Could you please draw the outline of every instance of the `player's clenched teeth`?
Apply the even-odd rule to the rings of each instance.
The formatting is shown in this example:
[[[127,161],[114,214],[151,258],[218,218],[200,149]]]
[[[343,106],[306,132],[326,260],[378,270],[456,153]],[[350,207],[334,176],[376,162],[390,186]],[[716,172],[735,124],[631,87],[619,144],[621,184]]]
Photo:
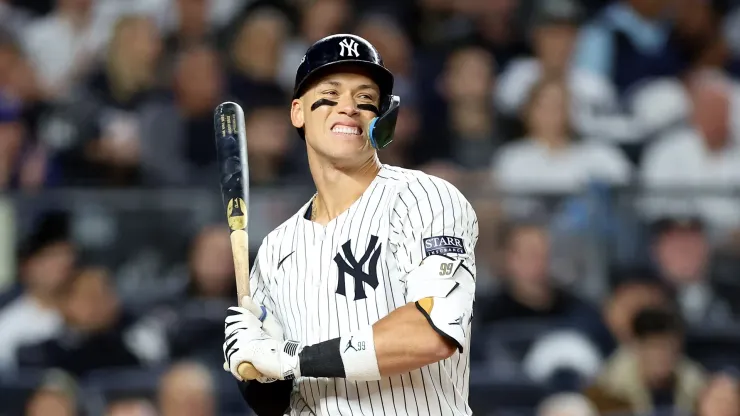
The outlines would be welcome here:
[[[353,127],[338,125],[333,127],[331,131],[334,133],[338,133],[352,135],[360,135],[362,134],[362,130],[358,127]]]

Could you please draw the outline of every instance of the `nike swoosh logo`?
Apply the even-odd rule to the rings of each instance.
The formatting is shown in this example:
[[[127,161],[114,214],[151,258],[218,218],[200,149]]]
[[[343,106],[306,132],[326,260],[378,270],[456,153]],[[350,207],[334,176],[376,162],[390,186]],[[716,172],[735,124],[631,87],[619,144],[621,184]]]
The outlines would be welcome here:
[[[295,250],[287,255],[282,259],[279,262],[277,266],[277,269],[281,269],[280,268],[285,260],[287,260],[291,255],[295,253]]]

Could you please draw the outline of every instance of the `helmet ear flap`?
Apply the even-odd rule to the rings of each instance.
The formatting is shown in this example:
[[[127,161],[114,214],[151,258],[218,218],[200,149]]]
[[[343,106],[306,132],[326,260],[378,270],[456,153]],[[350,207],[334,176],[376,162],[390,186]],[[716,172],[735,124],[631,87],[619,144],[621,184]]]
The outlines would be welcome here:
[[[400,107],[400,97],[395,95],[388,95],[381,104],[381,115],[372,120],[369,127],[368,137],[372,146],[377,149],[381,149],[392,143]]]

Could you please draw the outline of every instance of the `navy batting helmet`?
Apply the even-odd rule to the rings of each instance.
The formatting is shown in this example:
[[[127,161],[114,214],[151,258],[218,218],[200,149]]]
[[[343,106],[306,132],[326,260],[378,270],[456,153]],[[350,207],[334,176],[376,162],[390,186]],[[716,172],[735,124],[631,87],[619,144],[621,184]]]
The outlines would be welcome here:
[[[370,124],[368,134],[369,139],[373,147],[379,149],[388,145],[392,140],[398,114],[400,98],[392,94],[394,78],[391,72],[384,66],[382,58],[377,49],[368,41],[358,36],[350,34],[336,34],[324,38],[316,42],[309,48],[301,61],[296,74],[293,98],[299,98],[315,78],[329,71],[337,71],[339,66],[350,65],[367,70],[380,89],[380,105],[377,116]],[[299,129],[299,134],[305,139],[303,129]]]

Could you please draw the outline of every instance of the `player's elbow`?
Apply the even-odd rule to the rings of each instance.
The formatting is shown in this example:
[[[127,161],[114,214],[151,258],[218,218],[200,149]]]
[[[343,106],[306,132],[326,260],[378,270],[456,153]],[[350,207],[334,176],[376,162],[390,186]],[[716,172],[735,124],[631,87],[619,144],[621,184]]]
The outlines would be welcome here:
[[[439,361],[444,360],[451,357],[457,350],[457,345],[452,341],[438,334],[438,342],[435,351],[435,362]]]
[[[427,364],[438,362],[446,359],[452,356],[458,348],[454,342],[443,335],[435,331],[433,331],[425,341],[424,355],[426,358]]]

